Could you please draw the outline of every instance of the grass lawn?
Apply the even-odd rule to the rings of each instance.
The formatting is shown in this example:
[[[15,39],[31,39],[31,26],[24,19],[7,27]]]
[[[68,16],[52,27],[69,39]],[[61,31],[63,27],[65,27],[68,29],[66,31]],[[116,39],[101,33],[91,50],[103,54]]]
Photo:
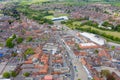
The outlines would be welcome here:
[[[112,31],[101,30],[94,27],[89,26],[85,26],[87,25],[81,27],[84,28],[90,28],[91,27],[91,29],[98,31],[102,33],[105,33],[116,37],[120,38],[120,32]]]
[[[75,21],[74,20],[73,25],[80,25],[82,23],[79,21]]]
[[[85,26],[80,27],[83,28],[91,28],[93,30],[99,31],[99,32],[108,34],[113,36],[116,37],[120,38],[120,32],[114,31],[103,30],[90,26],[85,25]],[[78,24],[78,26],[82,23],[79,21],[75,21],[71,24],[73,25],[69,24],[66,25],[70,27],[73,29],[75,29],[75,28]]]
[[[55,17],[66,16],[70,16],[67,14],[59,14],[55,15]],[[54,18],[54,16],[52,15],[48,16],[46,16],[43,18],[50,19]]]
[[[4,44],[0,43],[0,47],[3,47],[3,45]]]
[[[54,18],[55,17],[51,15],[52,16],[46,16],[43,18],[50,19]]]
[[[45,2],[50,0],[21,0],[21,4],[25,5],[26,4],[30,4],[28,5],[35,3],[40,3]]]
[[[69,14],[63,13],[58,13],[60,14],[55,14],[55,17],[65,16],[69,16]]]
[[[110,2],[110,4],[114,5],[112,6],[116,6],[120,7],[120,2]]]
[[[51,10],[47,12],[52,13],[54,14],[55,11]]]

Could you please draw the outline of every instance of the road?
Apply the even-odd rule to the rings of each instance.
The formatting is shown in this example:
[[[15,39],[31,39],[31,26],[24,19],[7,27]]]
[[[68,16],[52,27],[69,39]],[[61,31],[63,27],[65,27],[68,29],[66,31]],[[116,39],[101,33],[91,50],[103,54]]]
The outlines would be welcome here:
[[[73,65],[69,64],[72,62],[70,62],[68,57],[70,55],[66,54],[68,53],[67,50],[64,54],[64,55],[68,55],[67,56],[65,59],[67,63],[67,64],[70,68],[70,75],[71,73],[70,79],[73,80],[74,80],[74,75],[75,77],[74,72]],[[60,37],[59,32],[56,32],[56,36],[55,37],[57,41],[58,43],[59,41],[59,45],[60,44],[64,47],[63,43],[62,42]],[[65,48],[65,50],[66,50],[66,49]]]
[[[86,72],[83,67],[83,66],[76,57],[73,52],[70,48],[61,37],[58,33],[57,36],[56,36],[59,41],[60,43],[61,41],[62,46],[65,48],[68,53],[69,57],[71,58],[71,62],[72,64],[70,68],[73,70],[72,77],[72,79],[70,80],[79,80],[77,79],[85,80],[89,80],[87,78],[88,76]],[[75,67],[75,68],[74,69],[74,67]],[[77,70],[77,71],[76,72],[76,70]]]
[[[78,80],[79,79],[84,80],[88,80],[88,76],[87,73],[83,67],[83,66],[79,60],[78,61],[78,57],[77,59],[75,55],[74,54],[74,53],[70,48],[61,37],[59,33],[57,35],[57,39],[58,39],[60,43],[61,41],[62,46],[64,46],[64,47],[68,53],[69,58],[71,59],[71,65],[72,63],[71,67],[73,68],[71,68],[73,72],[72,71],[73,78],[70,80]],[[61,26],[64,30],[62,31],[63,33],[65,29],[68,33],[69,34],[70,34],[76,37],[75,34],[75,32],[69,28],[65,26],[61,25],[61,23],[59,22],[55,22],[55,25]],[[71,33],[68,31],[73,31]],[[73,35],[73,33],[74,33],[74,34]],[[77,38],[78,38],[78,37],[77,36]]]

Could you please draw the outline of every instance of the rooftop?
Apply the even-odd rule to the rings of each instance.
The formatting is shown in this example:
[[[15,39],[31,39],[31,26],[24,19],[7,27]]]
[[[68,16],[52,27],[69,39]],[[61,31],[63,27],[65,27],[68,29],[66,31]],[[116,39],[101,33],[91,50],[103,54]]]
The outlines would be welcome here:
[[[92,41],[98,44],[98,45],[102,45],[101,46],[105,44],[105,40],[96,35],[91,33],[84,32],[79,34],[81,34],[81,35],[86,37],[87,38],[88,38]]]

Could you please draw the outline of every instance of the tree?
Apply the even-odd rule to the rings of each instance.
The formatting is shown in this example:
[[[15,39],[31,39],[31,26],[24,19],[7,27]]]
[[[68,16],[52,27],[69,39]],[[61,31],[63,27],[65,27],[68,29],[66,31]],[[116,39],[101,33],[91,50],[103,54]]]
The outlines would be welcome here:
[[[114,50],[115,48],[115,46],[112,46],[111,49]]]
[[[79,50],[80,50],[79,44],[75,43],[75,47]]]
[[[28,59],[27,58],[26,54],[23,55],[24,60]]]
[[[11,71],[10,73],[12,77],[16,77],[17,75],[18,74],[14,71]]]
[[[11,53],[12,57],[16,57],[17,55],[17,53],[12,53],[12,55]]]
[[[116,30],[120,32],[120,24],[118,24],[115,28],[114,30]]]
[[[25,72],[23,75],[26,77],[27,77],[31,74],[29,72]]]
[[[108,70],[101,70],[101,75],[107,77],[109,74],[110,76],[110,71]]]
[[[16,38],[16,34],[13,34],[12,38],[15,39]]]
[[[28,37],[27,39],[27,43],[28,42],[32,41],[33,38],[32,37]]]
[[[101,25],[105,27],[109,27],[113,28],[114,26],[114,25],[106,21]]]
[[[95,52],[97,55],[99,51],[96,49]]]
[[[6,41],[6,46],[10,48],[13,48],[14,46],[13,41],[12,43],[13,39],[12,38],[8,38]]]
[[[112,74],[111,74],[107,76],[107,80],[115,80],[115,79]]]
[[[3,74],[3,78],[10,78],[10,73],[8,72],[4,72]]]
[[[66,22],[65,21],[61,21],[61,24],[65,24]]]
[[[8,20],[9,24],[12,24],[14,21],[15,20]]]
[[[29,55],[34,54],[34,52],[32,48],[28,48],[25,52],[25,55]]]
[[[17,37],[17,42],[18,44],[23,42],[23,38],[19,37],[18,39]]]

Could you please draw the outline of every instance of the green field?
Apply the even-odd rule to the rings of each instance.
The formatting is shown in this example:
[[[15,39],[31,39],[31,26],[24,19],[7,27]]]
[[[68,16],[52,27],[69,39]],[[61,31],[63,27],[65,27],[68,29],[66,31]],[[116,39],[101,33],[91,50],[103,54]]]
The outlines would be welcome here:
[[[55,17],[51,15],[52,16],[46,16],[43,18],[50,19],[54,18]]]
[[[0,47],[3,47],[3,45],[4,44],[0,43]]]
[[[29,5],[37,3],[37,4],[40,3],[50,1],[48,0],[17,0],[15,1],[22,3],[20,4],[24,5],[28,4]]]
[[[120,32],[114,31],[102,30],[101,29],[90,26],[84,25],[86,26],[81,26],[81,28],[91,28],[92,30],[96,30],[102,33],[105,33],[113,36],[116,37],[120,38]],[[81,22],[79,21],[74,21],[71,26],[71,24],[66,25],[73,28],[74,30],[76,26],[80,26]]]
[[[84,25],[86,26],[82,26],[82,28],[91,28],[93,30],[99,31],[99,32],[108,34],[113,36],[116,37],[120,38],[120,32],[110,31],[102,30],[94,27],[88,26]]]
[[[116,6],[120,7],[120,2],[111,2],[110,4],[114,5],[112,6]]]
[[[85,25],[82,26],[80,21],[72,20],[67,21],[64,25],[65,25],[74,30],[75,29],[82,31],[88,32],[92,33],[97,34],[103,37],[108,41],[115,42],[116,43],[120,43],[120,32],[109,30],[104,30],[96,27]]]

